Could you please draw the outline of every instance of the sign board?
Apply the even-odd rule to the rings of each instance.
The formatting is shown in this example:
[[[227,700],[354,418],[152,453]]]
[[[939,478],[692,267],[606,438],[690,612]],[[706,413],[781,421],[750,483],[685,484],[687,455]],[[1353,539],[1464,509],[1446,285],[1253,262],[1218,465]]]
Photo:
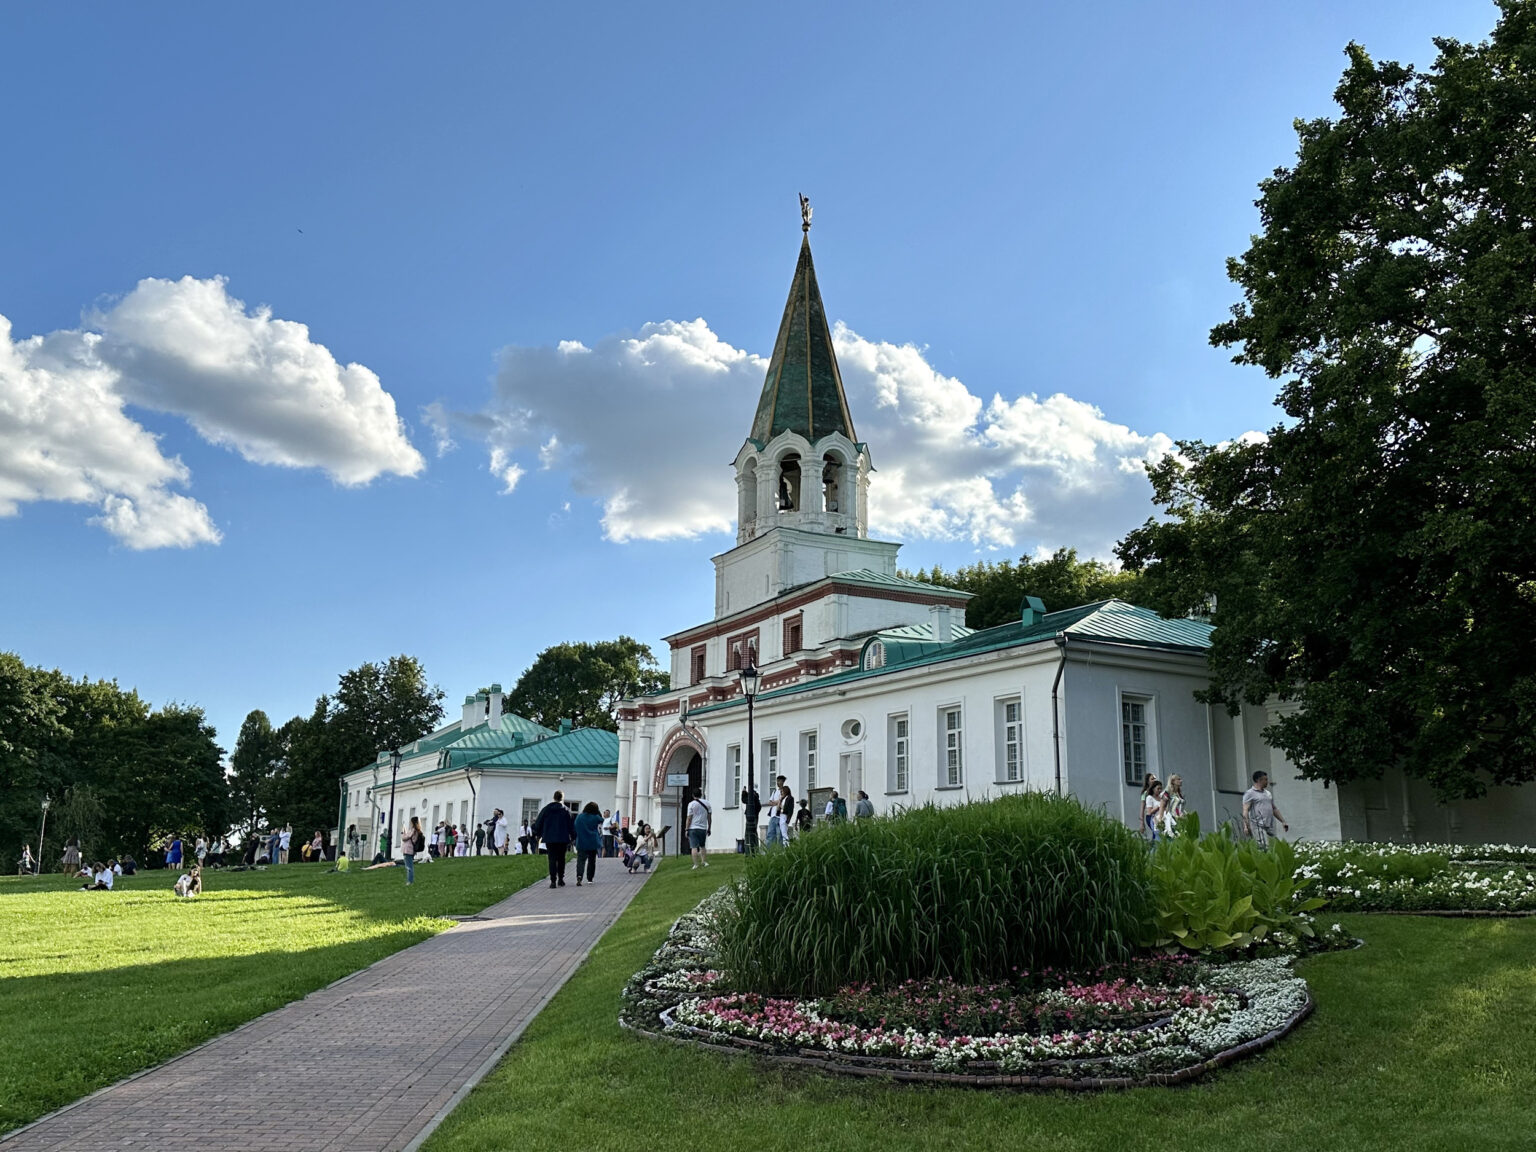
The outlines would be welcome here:
[[[688,787],[690,782],[689,774],[685,773],[670,773],[665,776],[666,787],[671,788],[675,787],[680,788]]]

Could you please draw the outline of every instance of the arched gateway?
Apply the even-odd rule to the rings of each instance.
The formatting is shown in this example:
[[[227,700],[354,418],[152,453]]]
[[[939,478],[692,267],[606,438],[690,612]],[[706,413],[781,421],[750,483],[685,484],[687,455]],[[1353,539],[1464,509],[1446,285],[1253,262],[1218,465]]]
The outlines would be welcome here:
[[[659,827],[671,826],[667,846],[672,851],[674,844],[679,854],[686,854],[682,846],[682,815],[687,810],[678,808],[680,787],[667,785],[668,777],[688,775],[687,794],[694,788],[704,788],[707,746],[697,733],[678,724],[666,735],[655,762],[651,793],[660,801]]]

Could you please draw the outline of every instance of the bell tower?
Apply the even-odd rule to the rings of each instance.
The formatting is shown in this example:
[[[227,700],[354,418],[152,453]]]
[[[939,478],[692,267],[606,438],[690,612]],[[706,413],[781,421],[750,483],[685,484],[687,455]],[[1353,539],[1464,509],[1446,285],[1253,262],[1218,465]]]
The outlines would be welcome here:
[[[737,546],[716,558],[716,618],[771,600],[784,591],[843,571],[895,576],[898,544],[869,539],[867,493],[872,464],[867,446],[856,437],[809,246],[810,204],[802,195],[802,243],[766,377],[749,433],[734,461],[738,493]]]
[[[867,539],[867,486],[871,466],[867,446],[857,441],[817,281],[808,236],[811,212],[808,201],[801,197],[803,242],[763,388],[749,435],[734,461],[738,492],[738,544],[744,544],[776,526]]]

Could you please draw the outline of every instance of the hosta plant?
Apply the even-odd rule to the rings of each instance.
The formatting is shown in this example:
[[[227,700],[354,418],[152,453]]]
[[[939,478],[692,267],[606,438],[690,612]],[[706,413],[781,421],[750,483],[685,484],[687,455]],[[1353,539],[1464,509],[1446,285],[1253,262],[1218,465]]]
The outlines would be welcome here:
[[[1289,844],[1276,838],[1266,851],[1250,840],[1235,840],[1226,826],[1202,836],[1196,814],[1188,815],[1179,835],[1160,841],[1151,857],[1156,911],[1152,944],[1168,949],[1201,953],[1238,951],[1265,940],[1271,933],[1282,931],[1294,937],[1311,938],[1316,934],[1308,913],[1324,905],[1324,899],[1297,893],[1295,853]]]

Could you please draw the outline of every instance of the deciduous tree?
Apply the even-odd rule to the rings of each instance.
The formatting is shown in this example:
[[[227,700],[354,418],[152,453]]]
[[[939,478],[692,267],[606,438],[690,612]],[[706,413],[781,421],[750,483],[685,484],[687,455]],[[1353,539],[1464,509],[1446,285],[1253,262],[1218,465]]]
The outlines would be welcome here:
[[[671,676],[660,668],[649,647],[625,635],[611,641],[561,643],[542,651],[515,684],[507,700],[508,709],[552,729],[563,719],[571,719],[576,727],[597,727],[617,731],[616,710],[621,699],[667,689]]]
[[[1262,232],[1228,270],[1244,297],[1211,339],[1280,381],[1285,420],[1261,439],[1218,447],[1191,443],[1152,471],[1156,499],[1173,517],[1132,532],[1119,551],[1127,566],[1142,569],[1161,607],[1177,613],[1215,595],[1212,699],[1293,699],[1303,706],[1267,732],[1306,776],[1341,781],[1378,776],[1393,766],[1432,782],[1444,797],[1477,796],[1490,785],[1536,779],[1536,381],[1536,5],[1506,0],[1491,39],[1476,45],[1443,39],[1430,70],[1373,60],[1355,44],[1337,92],[1338,116],[1298,123],[1299,156],[1260,185]]]

